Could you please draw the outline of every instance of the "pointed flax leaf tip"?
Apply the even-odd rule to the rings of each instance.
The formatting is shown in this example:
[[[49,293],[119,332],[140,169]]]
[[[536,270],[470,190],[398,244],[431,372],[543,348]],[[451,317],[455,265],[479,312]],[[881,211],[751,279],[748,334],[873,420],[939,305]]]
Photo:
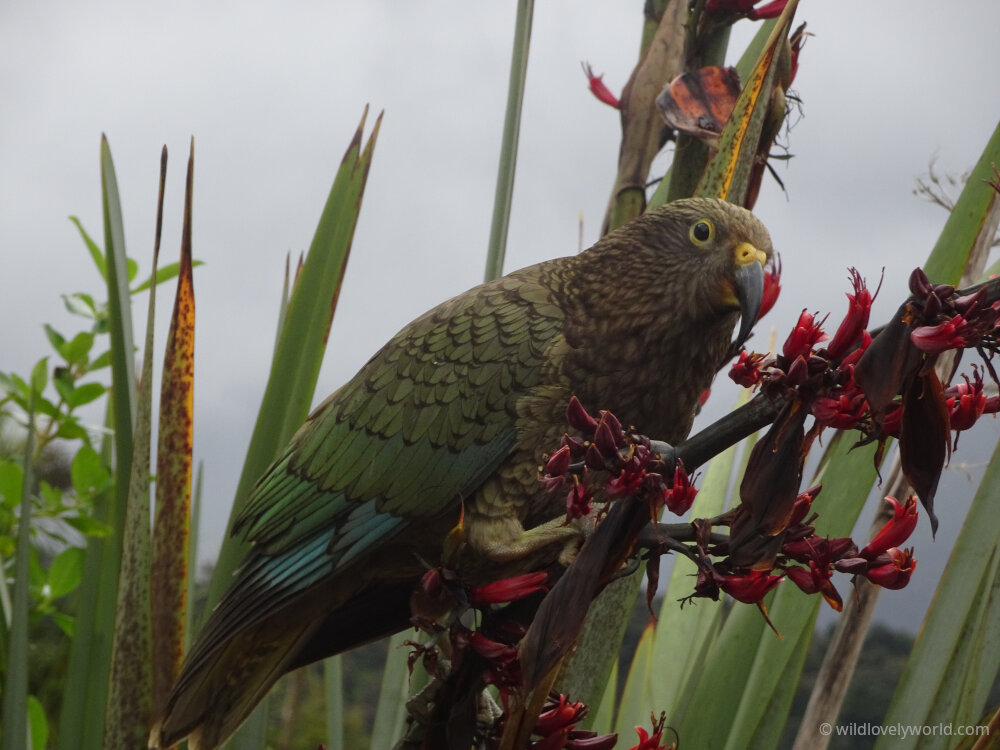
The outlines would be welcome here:
[[[193,388],[195,307],[191,260],[191,235],[193,180],[193,139],[186,178],[185,202],[178,281],[162,376],[157,464],[157,482],[151,589],[153,620],[154,652],[153,668],[155,706],[163,706],[170,688],[178,673],[183,652],[185,622],[193,441]]]
[[[250,488],[307,417],[326,346],[326,339],[359,214],[370,162],[374,154],[378,122],[362,154],[361,149],[363,117],[334,179],[305,262],[293,283],[285,317],[276,347],[267,385],[234,500],[230,526],[242,511]],[[207,610],[217,602],[247,548],[240,538],[229,536],[224,541],[210,587]]]

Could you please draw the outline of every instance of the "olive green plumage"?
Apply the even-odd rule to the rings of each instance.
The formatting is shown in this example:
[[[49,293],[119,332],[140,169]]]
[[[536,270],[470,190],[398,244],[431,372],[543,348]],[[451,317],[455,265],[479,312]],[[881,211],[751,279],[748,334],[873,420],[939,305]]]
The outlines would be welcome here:
[[[747,211],[719,201],[693,198],[656,209],[611,234],[580,255],[540,263],[468,291],[436,307],[401,330],[352,379],[317,408],[253,490],[232,531],[255,545],[187,657],[161,723],[153,730],[153,746],[166,746],[191,733],[192,747],[211,748],[223,742],[285,671],[407,627],[409,595],[427,563],[440,564],[444,538],[464,514],[465,545],[458,572],[469,581],[479,582],[555,563],[580,538],[577,528],[562,525],[563,498],[546,495],[536,477],[542,453],[559,444],[567,400],[575,394],[589,410],[607,409],[645,434],[674,443],[689,432],[698,397],[724,362],[739,315],[752,322],[759,308],[760,262],[772,249],[766,229]],[[755,279],[757,291],[745,292],[747,274]]]

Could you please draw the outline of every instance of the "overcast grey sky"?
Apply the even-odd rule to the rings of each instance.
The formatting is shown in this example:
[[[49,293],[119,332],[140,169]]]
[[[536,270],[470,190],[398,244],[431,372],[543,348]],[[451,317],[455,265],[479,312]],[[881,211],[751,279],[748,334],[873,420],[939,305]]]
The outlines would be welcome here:
[[[63,310],[58,294],[83,290],[100,297],[99,279],[67,215],[77,215],[96,239],[101,237],[98,155],[100,133],[108,133],[122,195],[129,252],[148,273],[160,146],[171,149],[163,251],[169,260],[179,245],[184,166],[189,136],[196,137],[194,228],[197,308],[195,452],[205,463],[205,532],[200,558],[216,553],[267,374],[286,252],[307,249],[337,165],[367,102],[385,115],[316,401],[340,385],[394,332],[425,309],[481,281],[489,228],[512,40],[514,2],[88,3],[12,1],[0,13],[0,317],[3,321],[1,370],[24,373],[47,350],[42,323],[73,333],[80,325]],[[973,165],[1000,117],[996,76],[1000,66],[1000,3],[981,0],[947,3],[926,0],[802,0],[798,16],[810,32],[794,88],[804,103],[786,140],[794,159],[776,166],[789,192],[766,180],[757,208],[785,261],[784,293],[768,322],[785,332],[802,307],[842,314],[849,265],[876,281],[884,265],[887,278],[873,318],[884,319],[902,296],[908,272],[928,255],[946,214],[911,195],[916,179],[934,158],[941,172],[960,173]],[[619,135],[618,114],[591,98],[579,64],[587,59],[615,92],[626,82],[638,49],[642,1],[543,0],[536,7],[506,269],[575,251],[580,213],[587,245],[596,239],[614,174]],[[918,540],[919,575],[934,583],[957,527],[940,496],[942,531],[936,544]],[[915,623],[931,595],[926,584],[917,592],[892,592],[892,624],[901,625],[901,601]],[[983,432],[973,462],[987,455],[998,434],[995,423]],[[734,34],[734,60],[755,27],[742,21]],[[157,346],[162,351],[170,303],[162,301]],[[958,467],[947,481],[957,497],[968,483]],[[144,320],[145,297],[135,316]]]

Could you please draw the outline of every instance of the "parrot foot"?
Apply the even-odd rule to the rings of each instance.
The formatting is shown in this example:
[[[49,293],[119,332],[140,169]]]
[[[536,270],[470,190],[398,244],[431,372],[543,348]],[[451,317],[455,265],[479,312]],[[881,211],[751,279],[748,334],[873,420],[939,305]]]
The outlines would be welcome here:
[[[558,557],[560,564],[567,565],[574,559],[583,542],[593,528],[593,521],[585,517],[566,524],[564,517],[560,517],[523,531],[517,539],[501,544],[494,545],[485,549],[486,556],[495,563],[507,563],[517,561],[555,545],[562,545]]]

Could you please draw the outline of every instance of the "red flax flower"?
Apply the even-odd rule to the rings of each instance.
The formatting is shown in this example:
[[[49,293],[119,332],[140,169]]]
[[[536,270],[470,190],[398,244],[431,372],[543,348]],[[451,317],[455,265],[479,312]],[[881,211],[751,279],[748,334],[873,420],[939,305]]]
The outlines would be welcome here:
[[[965,382],[953,385],[945,390],[946,403],[950,414],[949,425],[955,432],[970,429],[984,412],[987,405],[987,399],[983,391],[983,380],[979,368],[974,368],[972,381],[968,376],[963,375]]]
[[[847,353],[849,349],[860,341],[864,332],[868,325],[870,310],[874,297],[878,292],[878,288],[874,295],[868,290],[865,282],[855,268],[850,268],[849,273],[854,289],[854,294],[847,293],[849,304],[848,312],[838,328],[833,338],[827,347],[827,352],[830,359],[839,359]]]
[[[469,601],[474,606],[510,602],[526,597],[544,588],[548,575],[545,571],[538,571],[495,581],[475,589],[469,594]]]
[[[831,581],[832,568],[820,566],[814,561],[810,561],[808,571],[798,566],[793,566],[785,570],[786,575],[808,596],[819,592],[827,602],[835,611],[840,612],[843,606],[842,599]]]
[[[921,350],[929,354],[939,354],[950,349],[963,348],[970,339],[971,328],[961,314],[957,314],[953,318],[936,325],[922,326],[913,329],[910,335],[912,343]]]
[[[902,550],[892,547],[873,561],[870,566],[864,574],[872,583],[888,589],[896,590],[904,588],[908,583],[918,561],[913,556],[913,549]]]
[[[910,537],[918,522],[918,513],[915,495],[910,495],[902,505],[894,497],[886,497],[886,501],[894,508],[894,515],[861,551],[858,556],[872,561],[892,548],[898,547]]]
[[[665,728],[665,713],[661,713],[658,719],[651,715],[653,733],[648,732],[642,727],[636,725],[635,729],[639,737],[639,742],[631,747],[630,750],[669,750],[675,746],[672,744],[668,745],[664,743],[662,736]]]
[[[730,369],[729,376],[734,382],[746,388],[749,388],[757,384],[761,378],[761,365],[766,355],[757,353],[749,353],[744,349],[740,354],[738,360]]]
[[[780,258],[777,254],[773,256],[773,263],[769,264],[769,268],[765,270],[764,288],[760,310],[758,315],[758,319],[763,317],[772,309],[778,298],[781,290],[780,277],[781,279],[781,265]]]
[[[863,392],[858,387],[840,392],[836,397],[830,396],[817,396],[810,405],[811,410],[819,424],[841,430],[850,429],[856,426],[868,410],[868,405]]]
[[[783,345],[782,353],[790,362],[801,356],[808,358],[814,346],[827,338],[821,329],[820,324],[815,322],[813,315],[803,310],[795,327]]]
[[[706,13],[719,14],[727,12],[741,14],[752,20],[775,18],[782,12],[788,0],[773,0],[755,8],[754,6],[757,0],[707,0],[704,7]]]
[[[748,604],[755,604],[761,602],[766,594],[774,588],[783,580],[785,576],[774,576],[763,570],[753,570],[743,576],[714,573],[713,579],[720,589],[738,601]]]
[[[693,487],[690,478],[684,469],[682,463],[678,462],[674,475],[673,486],[664,492],[664,500],[667,507],[671,512],[677,515],[682,515],[690,509],[697,494],[697,489]]]
[[[620,106],[618,98],[610,91],[603,81],[603,75],[595,75],[589,63],[584,62],[582,65],[585,74],[588,78],[590,90],[597,99],[611,107],[618,109]]]
[[[548,697],[542,712],[536,721],[533,733],[542,737],[529,745],[530,750],[612,750],[617,741],[617,734],[599,736],[593,732],[575,729],[575,724],[583,720],[589,709],[583,702],[572,702],[564,695],[552,693]]]

